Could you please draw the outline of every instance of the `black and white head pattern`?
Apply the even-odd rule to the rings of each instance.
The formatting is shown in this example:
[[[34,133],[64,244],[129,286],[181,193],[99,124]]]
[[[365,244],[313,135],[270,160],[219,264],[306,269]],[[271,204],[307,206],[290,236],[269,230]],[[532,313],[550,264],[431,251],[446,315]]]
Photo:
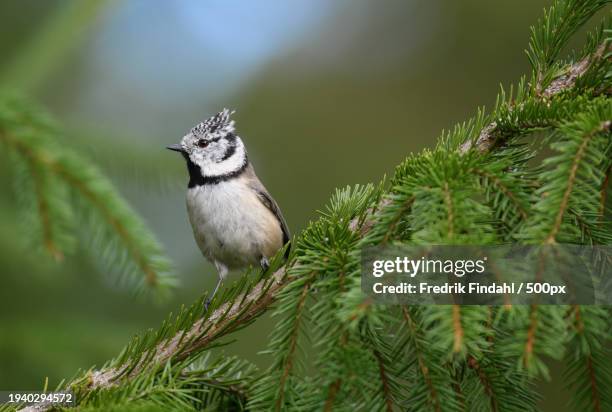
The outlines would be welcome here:
[[[235,133],[235,122],[229,118],[235,112],[225,109],[195,126],[181,139],[181,145],[185,155],[192,164],[199,167],[202,177],[211,183],[216,183],[239,173],[246,168],[248,160],[246,150],[241,140]]]

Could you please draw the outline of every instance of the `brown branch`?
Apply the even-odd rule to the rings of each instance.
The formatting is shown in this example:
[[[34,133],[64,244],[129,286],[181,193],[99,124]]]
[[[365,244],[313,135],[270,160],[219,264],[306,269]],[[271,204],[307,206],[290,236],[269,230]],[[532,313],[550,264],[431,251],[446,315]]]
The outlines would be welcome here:
[[[387,412],[393,412],[393,403],[390,389],[389,380],[388,381],[386,370],[382,356],[379,351],[374,350],[374,355],[377,361],[379,368],[379,372],[381,380],[384,398]]]
[[[571,65],[565,73],[552,81],[546,89],[542,93],[543,98],[549,98],[563,91],[573,87],[581,76],[582,77],[592,65],[601,59],[609,46],[606,41],[600,45],[594,53]]]
[[[232,302],[227,302],[214,311],[209,317],[195,322],[189,330],[179,332],[172,338],[157,345],[153,350],[154,354],[148,362],[140,361],[129,373],[125,373],[125,365],[98,370],[69,384],[68,388],[86,383],[79,391],[90,392],[112,388],[133,379],[141,372],[146,369],[152,369],[169,361],[181,361],[202,350],[214,340],[231,332],[254,319],[266,310],[274,301],[280,290],[288,284],[289,280],[284,267],[278,270],[269,278],[263,279],[249,291],[239,296]],[[46,412],[53,408],[53,404],[40,404],[32,407],[23,408],[20,412]]]
[[[491,405],[491,411],[496,412],[498,411],[497,399],[496,399],[490,380],[485,372],[480,366],[479,362],[473,357],[469,355],[468,362],[468,366],[474,370],[477,374],[479,379],[485,390],[485,393],[489,396]]]
[[[241,325],[250,321],[265,311],[274,301],[278,293],[288,282],[288,278],[285,273],[285,268],[280,268],[270,278],[264,279],[254,286],[252,290],[239,296],[232,302],[227,302],[212,313],[209,317],[195,322],[187,332],[183,331],[179,332],[172,338],[157,345],[154,349],[154,353],[150,361],[146,362],[141,361],[125,376],[123,366],[105,369],[93,372],[89,377],[88,390],[103,389],[118,385],[124,379],[132,379],[145,369],[164,364],[169,360],[180,361],[202,350],[214,340],[235,330]]]
[[[601,408],[598,390],[597,385],[597,380],[596,378],[591,355],[587,355],[587,368],[589,372],[590,383],[591,387],[591,391],[593,402],[594,411],[601,412]]]
[[[525,352],[524,365],[528,366],[532,356],[535,342],[535,337],[538,324],[537,315],[537,305],[531,305],[530,312],[530,325],[528,329],[526,342],[525,347]]]
[[[577,82],[588,70],[593,64],[597,62],[605,56],[605,52],[610,48],[608,42],[603,42],[594,53],[569,66],[566,73],[553,80],[547,88],[539,94],[542,99],[549,100],[554,96],[575,86]],[[499,143],[501,136],[497,123],[493,121],[482,129],[478,137],[475,141],[471,139],[462,144],[459,149],[460,153],[464,154],[475,148],[482,153],[488,152]]]
[[[461,322],[461,309],[460,305],[452,305],[452,315],[453,321],[454,337],[453,352],[458,353],[461,349],[463,342],[464,331]]]
[[[325,403],[324,410],[326,412],[330,412],[332,411],[336,396],[340,388],[341,384],[341,379],[337,379],[335,382],[330,385],[327,398]]]

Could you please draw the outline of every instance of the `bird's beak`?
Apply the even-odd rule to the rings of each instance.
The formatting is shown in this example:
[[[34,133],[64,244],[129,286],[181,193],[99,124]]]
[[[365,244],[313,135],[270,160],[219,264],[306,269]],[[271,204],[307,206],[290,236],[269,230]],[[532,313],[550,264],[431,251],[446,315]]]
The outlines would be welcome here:
[[[184,153],[184,150],[180,144],[173,144],[166,147],[166,148],[170,150],[179,152]]]

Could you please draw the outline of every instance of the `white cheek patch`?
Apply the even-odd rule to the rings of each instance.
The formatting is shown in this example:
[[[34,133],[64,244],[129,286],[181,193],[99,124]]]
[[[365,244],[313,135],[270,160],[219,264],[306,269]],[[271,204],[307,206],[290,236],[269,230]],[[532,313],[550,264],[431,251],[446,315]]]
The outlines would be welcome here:
[[[237,139],[236,144],[236,150],[231,156],[224,160],[218,162],[215,157],[221,158],[225,152],[224,148],[217,157],[211,154],[207,157],[206,152],[195,152],[190,155],[191,160],[200,167],[203,176],[208,177],[214,177],[226,175],[234,172],[242,168],[246,160],[246,152],[244,146],[241,141]]]
[[[201,166],[202,165],[207,163],[207,161],[206,157],[204,153],[200,151],[192,151],[189,155],[190,160],[197,165]]]

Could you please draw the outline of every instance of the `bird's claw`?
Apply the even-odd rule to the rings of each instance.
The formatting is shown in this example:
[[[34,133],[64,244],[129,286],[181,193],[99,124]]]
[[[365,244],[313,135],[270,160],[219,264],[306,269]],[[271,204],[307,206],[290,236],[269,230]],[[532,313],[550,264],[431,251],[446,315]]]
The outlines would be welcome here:
[[[260,260],[260,264],[263,271],[264,272],[266,272],[269,268],[270,265],[268,260],[267,257],[262,257]]]

